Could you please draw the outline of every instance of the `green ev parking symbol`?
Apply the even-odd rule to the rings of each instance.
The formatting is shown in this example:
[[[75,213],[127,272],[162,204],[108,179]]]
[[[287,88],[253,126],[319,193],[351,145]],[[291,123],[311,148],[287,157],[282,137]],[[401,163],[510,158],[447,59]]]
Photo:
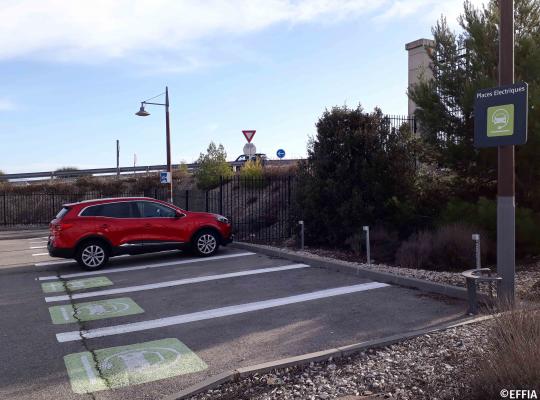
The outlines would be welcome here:
[[[507,104],[505,105],[493,106],[487,108],[487,137],[506,136],[511,136],[514,132],[514,104]]]
[[[94,358],[90,352],[85,352],[70,354],[64,357],[65,364],[68,372],[73,391],[80,394],[144,383],[190,373],[198,372],[207,369],[207,365],[193,352],[176,338],[170,338],[137,344],[96,350]]]
[[[67,281],[66,284],[67,288],[72,291],[113,285],[112,281],[111,281],[106,277],[94,277],[96,278],[91,278]],[[42,283],[42,289],[44,293],[61,292],[65,292],[65,287],[63,282],[59,281],[52,282]]]
[[[73,323],[77,321],[89,321],[124,316],[143,313],[145,311],[140,307],[131,299],[127,298],[119,298],[76,304],[72,305],[70,304],[59,306],[50,307],[49,310],[53,324],[62,324]]]

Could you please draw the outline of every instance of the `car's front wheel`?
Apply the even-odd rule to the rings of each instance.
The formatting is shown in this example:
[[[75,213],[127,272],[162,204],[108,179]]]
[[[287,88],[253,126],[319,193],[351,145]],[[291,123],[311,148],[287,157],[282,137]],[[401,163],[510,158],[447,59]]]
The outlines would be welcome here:
[[[217,234],[211,230],[203,230],[195,235],[192,242],[192,246],[194,253],[200,256],[205,257],[214,255],[217,251],[219,247],[219,238]]]
[[[104,244],[98,241],[89,241],[84,243],[80,246],[77,252],[76,257],[77,262],[85,269],[90,270],[96,270],[102,268],[107,262],[109,257],[108,250]]]

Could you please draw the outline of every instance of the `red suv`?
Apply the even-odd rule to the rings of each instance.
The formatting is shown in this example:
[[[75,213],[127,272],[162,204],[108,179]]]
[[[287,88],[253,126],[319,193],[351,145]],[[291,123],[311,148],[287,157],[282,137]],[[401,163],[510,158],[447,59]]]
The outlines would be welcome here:
[[[201,256],[210,256],[216,253],[220,245],[226,245],[232,241],[231,226],[230,221],[224,216],[208,213],[186,211],[167,203],[152,198],[117,198],[93,200],[64,205],[62,209],[50,224],[50,234],[48,244],[49,254],[54,257],[75,258],[82,267],[91,270],[99,269],[107,262],[109,257],[124,254],[137,254],[172,249],[189,249]]]

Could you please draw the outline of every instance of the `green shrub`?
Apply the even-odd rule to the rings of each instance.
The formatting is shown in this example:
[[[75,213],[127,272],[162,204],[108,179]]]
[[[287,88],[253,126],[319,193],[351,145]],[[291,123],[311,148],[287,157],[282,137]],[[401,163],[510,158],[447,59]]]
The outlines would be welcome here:
[[[189,172],[188,167],[186,163],[181,163],[178,169],[173,169],[172,174],[173,180],[179,180],[181,181],[189,179],[191,174]]]
[[[228,180],[233,176],[233,171],[226,161],[226,153],[222,144],[216,146],[214,142],[211,142],[207,150],[206,154],[201,153],[197,161],[199,165],[197,170],[194,175],[196,179],[197,185],[201,190],[208,190],[216,187],[220,182],[220,178]]]
[[[364,113],[360,106],[355,109],[336,107],[324,113],[317,123],[317,136],[310,141],[308,148],[308,159],[299,163],[297,177],[295,219],[310,222],[310,229],[306,231],[306,243],[343,247],[347,238],[353,238],[362,225],[382,225],[400,231],[409,225],[415,213],[416,193],[416,157],[419,153],[419,142],[406,127],[396,130],[378,108],[372,113]]]
[[[239,173],[241,183],[246,187],[255,188],[264,186],[264,170],[262,165],[259,160],[248,160],[242,167]]]
[[[439,218],[439,225],[454,223],[468,223],[481,229],[488,235],[491,240],[496,240],[497,212],[497,206],[496,201],[481,197],[476,204],[457,199],[453,199],[448,202],[446,207],[441,214]],[[536,213],[529,208],[516,207],[516,254],[520,257],[540,254],[540,213]]]

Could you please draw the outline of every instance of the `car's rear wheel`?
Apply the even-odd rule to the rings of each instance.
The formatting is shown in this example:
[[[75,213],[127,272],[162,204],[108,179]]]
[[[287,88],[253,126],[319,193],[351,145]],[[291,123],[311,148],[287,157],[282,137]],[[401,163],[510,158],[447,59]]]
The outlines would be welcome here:
[[[85,269],[90,270],[96,270],[101,268],[107,263],[109,256],[107,247],[103,243],[99,241],[88,241],[79,246],[76,257],[77,262]]]
[[[214,255],[217,251],[219,247],[219,237],[216,233],[211,230],[203,230],[195,235],[192,242],[192,248],[196,255],[206,257]]]

